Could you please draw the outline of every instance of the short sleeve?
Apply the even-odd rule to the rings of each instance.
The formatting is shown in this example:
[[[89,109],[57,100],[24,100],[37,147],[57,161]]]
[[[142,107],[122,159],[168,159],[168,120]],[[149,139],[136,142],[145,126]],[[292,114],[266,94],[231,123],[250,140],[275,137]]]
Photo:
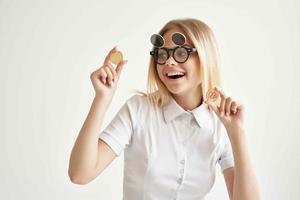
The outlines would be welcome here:
[[[234,167],[234,159],[232,150],[231,143],[229,139],[225,128],[223,126],[222,128],[222,134],[223,138],[222,140],[222,144],[221,144],[223,148],[222,149],[221,153],[219,157],[218,162],[221,168],[222,174],[226,168]]]
[[[126,145],[130,144],[130,142],[133,130],[133,125],[132,112],[129,105],[129,104],[128,100],[121,108],[117,113],[112,120],[103,131],[99,134],[99,138],[101,139],[110,146],[112,150],[116,153],[117,156],[121,156],[120,155],[126,146]]]

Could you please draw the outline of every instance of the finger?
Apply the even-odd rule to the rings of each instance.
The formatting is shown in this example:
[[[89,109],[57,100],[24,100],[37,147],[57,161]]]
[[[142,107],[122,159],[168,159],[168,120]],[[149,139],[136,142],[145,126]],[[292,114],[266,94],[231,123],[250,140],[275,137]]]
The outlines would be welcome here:
[[[221,101],[219,109],[220,111],[220,116],[224,116],[225,114],[225,103],[226,99],[225,98],[221,98]]]
[[[218,91],[216,92],[220,92],[219,93],[221,97],[221,98],[225,99],[226,97],[226,95],[222,89],[218,87],[216,87],[214,88]]]
[[[232,114],[236,114],[237,110],[237,104],[234,100],[231,105],[231,111],[234,113]]]
[[[120,75],[124,65],[129,61],[127,60],[123,60],[117,65],[116,69],[117,77],[117,79]]]
[[[107,80],[109,84],[109,85],[113,85],[112,84],[113,75],[109,66],[105,66],[104,69],[107,75]]]
[[[214,102],[206,101],[204,102],[211,108],[212,108],[213,111],[219,116],[220,116],[220,113],[218,107]]]
[[[225,104],[226,96],[222,89],[218,87],[215,87],[216,91],[220,94],[221,99],[220,108],[219,107],[220,111],[220,116],[224,116],[225,112]]]
[[[90,79],[93,81],[97,76],[97,71],[95,71],[90,74]]]
[[[230,109],[232,101],[231,97],[227,97],[225,103],[225,115],[228,116],[229,116],[230,112]]]
[[[244,109],[245,109],[243,105],[238,105],[237,107],[237,111],[244,111]]]
[[[100,71],[99,74],[100,72],[100,76],[103,83],[106,84],[107,73],[106,72],[102,66],[99,71]]]
[[[113,75],[112,81],[115,81],[115,76],[116,78],[117,73],[113,66],[110,64],[108,66],[110,70]]]
[[[102,68],[100,68],[98,69],[92,73],[90,77],[91,77],[91,80],[99,80],[100,79],[103,83],[103,79],[102,75],[103,77],[101,70],[100,69]]]
[[[109,62],[111,54],[117,51],[117,46],[114,46],[113,49],[110,50],[106,57],[104,61],[104,65],[109,64]]]

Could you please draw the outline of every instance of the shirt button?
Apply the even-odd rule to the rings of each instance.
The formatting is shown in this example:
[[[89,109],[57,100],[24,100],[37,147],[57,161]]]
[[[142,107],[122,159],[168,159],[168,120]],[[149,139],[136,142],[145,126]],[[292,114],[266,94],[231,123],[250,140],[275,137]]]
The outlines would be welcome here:
[[[184,169],[181,169],[180,172],[181,176],[184,172]]]
[[[182,183],[182,178],[178,178],[180,179],[177,179],[177,183],[180,184]]]
[[[185,163],[185,160],[181,160],[180,163],[183,164]]]
[[[185,141],[181,143],[184,145],[186,145],[187,142]]]

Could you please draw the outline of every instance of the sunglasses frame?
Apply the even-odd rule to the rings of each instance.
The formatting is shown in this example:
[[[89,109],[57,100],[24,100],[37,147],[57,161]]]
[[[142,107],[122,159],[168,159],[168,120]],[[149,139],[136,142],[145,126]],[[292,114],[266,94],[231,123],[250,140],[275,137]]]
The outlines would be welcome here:
[[[171,56],[172,56],[174,60],[178,63],[185,63],[188,59],[191,53],[197,52],[196,48],[194,47],[180,46],[178,46],[174,48],[168,48],[164,47],[160,48],[155,47],[154,50],[150,51],[150,55],[152,55],[156,64],[160,64],[161,65],[165,64],[170,57]],[[179,49],[177,48],[182,48],[186,49],[186,50],[188,54],[187,58],[183,61],[180,62],[176,60],[176,58],[174,56],[176,49]],[[158,60],[157,53],[159,49],[164,49],[167,53],[168,56],[165,62],[164,63],[160,63],[156,60]],[[172,51],[172,53],[170,56],[170,51]]]

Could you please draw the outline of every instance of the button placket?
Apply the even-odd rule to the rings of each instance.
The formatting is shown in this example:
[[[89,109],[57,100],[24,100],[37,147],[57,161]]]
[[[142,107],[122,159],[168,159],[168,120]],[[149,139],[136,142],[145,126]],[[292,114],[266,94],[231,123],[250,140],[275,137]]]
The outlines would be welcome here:
[[[186,129],[183,130],[183,133],[185,134],[181,134],[180,137],[181,138],[179,144],[179,146],[181,150],[180,157],[182,158],[179,160],[180,166],[179,164],[177,179],[176,178],[177,186],[177,193],[180,187],[181,187],[183,182],[185,169],[186,159],[187,144],[188,140],[190,131],[190,125],[188,124],[186,124],[186,118],[191,119],[191,114],[188,115],[190,116],[186,116],[182,117],[182,121],[183,120],[181,123],[185,124],[186,128]]]
[[[180,160],[180,164],[179,173],[181,176],[182,178],[185,170],[185,159],[181,159],[183,160]]]
[[[186,150],[189,137],[190,137],[190,132],[192,131],[190,131],[192,127],[191,127],[188,123],[186,127],[187,133],[186,131],[184,135],[183,133],[181,144],[184,150]],[[189,116],[189,120],[191,118],[190,114]]]
[[[182,184],[184,176],[185,168],[186,160],[185,156],[178,162],[180,163],[179,167],[178,172],[177,184],[180,185]]]
[[[182,167],[180,170],[180,174],[183,175],[184,173],[184,169]]]
[[[178,187],[180,187],[182,185],[184,177],[185,172],[186,158],[187,144],[188,140],[190,137],[190,131],[193,126],[193,122],[194,116],[193,118],[193,113],[190,113],[188,119],[189,117],[189,121],[186,125],[186,130],[189,130],[183,136],[184,140],[182,140],[181,145],[183,150],[182,153],[182,159],[180,161],[180,167],[178,172],[179,174],[177,181]]]
[[[178,178],[180,179],[177,179],[177,183],[180,184],[182,183],[182,178]]]

